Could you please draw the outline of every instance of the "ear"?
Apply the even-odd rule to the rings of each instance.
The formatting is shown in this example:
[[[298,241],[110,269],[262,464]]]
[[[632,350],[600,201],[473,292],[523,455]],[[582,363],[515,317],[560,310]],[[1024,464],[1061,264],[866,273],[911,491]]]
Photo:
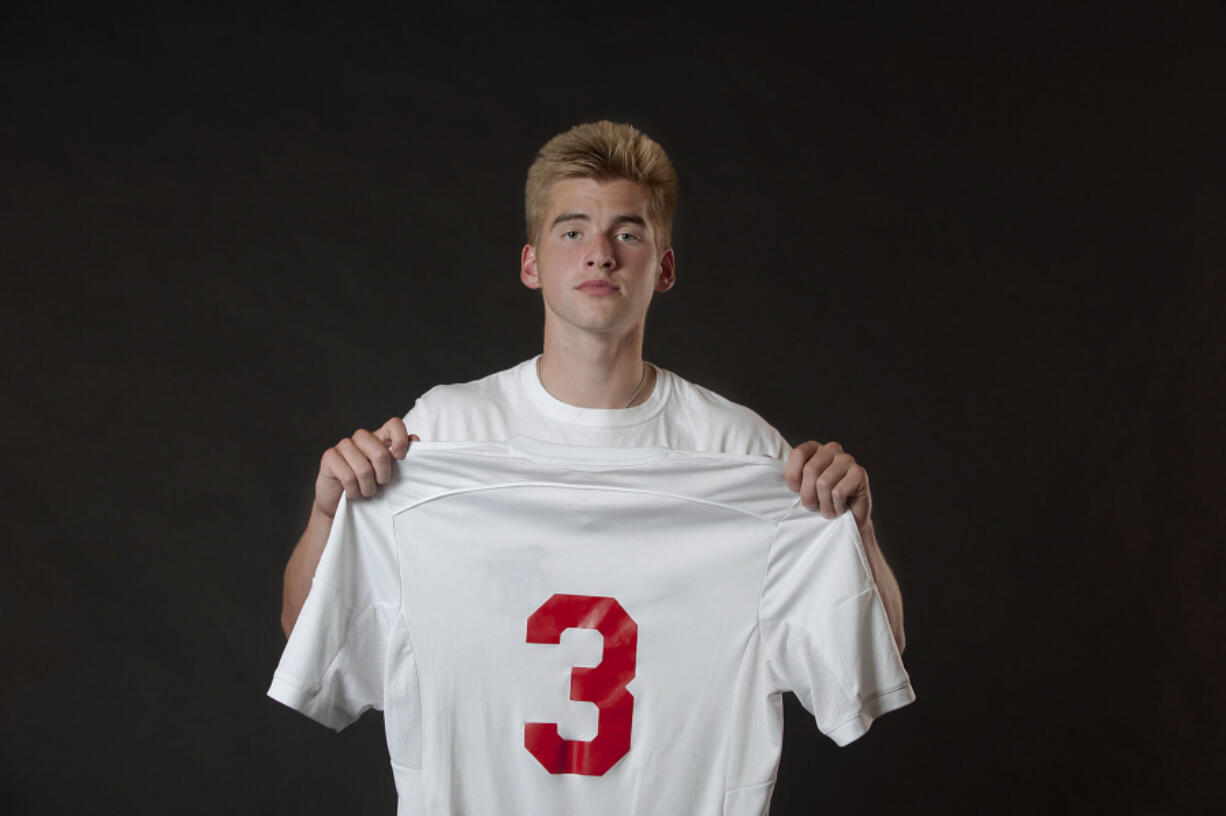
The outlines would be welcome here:
[[[656,292],[665,292],[672,288],[675,282],[675,257],[672,249],[670,247],[663,255],[660,260],[655,289]]]
[[[530,244],[525,244],[521,251],[521,282],[527,287],[531,289],[540,289],[540,284],[537,269],[536,255],[534,246]]]

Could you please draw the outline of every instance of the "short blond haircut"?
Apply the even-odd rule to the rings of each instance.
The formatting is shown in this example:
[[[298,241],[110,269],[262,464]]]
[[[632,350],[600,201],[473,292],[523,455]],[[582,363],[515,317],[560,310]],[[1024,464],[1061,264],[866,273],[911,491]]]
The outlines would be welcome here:
[[[671,162],[660,145],[630,125],[601,121],[579,125],[550,139],[541,149],[529,170],[525,187],[525,209],[528,243],[536,244],[542,236],[553,186],[562,179],[589,178],[597,181],[628,180],[645,188],[649,194],[648,216],[656,235],[657,250],[661,252],[671,247],[671,229],[678,198],[679,180]]]

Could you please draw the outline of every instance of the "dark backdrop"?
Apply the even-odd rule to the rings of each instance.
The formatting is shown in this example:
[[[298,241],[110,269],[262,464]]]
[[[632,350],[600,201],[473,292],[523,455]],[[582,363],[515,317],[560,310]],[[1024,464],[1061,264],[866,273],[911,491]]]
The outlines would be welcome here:
[[[1048,11],[956,8],[789,11],[769,5],[699,19],[640,6],[537,11],[330,10],[79,12],[8,3],[2,15],[0,183],[5,439],[0,620],[5,643],[0,810],[6,813],[392,813],[394,795],[377,715],[337,735],[263,696],[284,642],[278,624],[281,570],[305,519],[320,453],[342,436],[400,414],[429,386],[479,377],[539,351],[540,302],[517,281],[523,173],[543,140],[581,120],[633,121],[671,151],[684,186],[676,228],[680,283],[652,307],[646,356],[757,410],[793,441],[839,439],[871,472],[880,537],[904,589],[915,704],[878,722],[866,738],[841,751],[822,737],[791,698],[776,810],[1195,813],[1223,803],[1223,380],[1225,16],[1219,4],[1156,4],[1144,13],[1107,3]]]

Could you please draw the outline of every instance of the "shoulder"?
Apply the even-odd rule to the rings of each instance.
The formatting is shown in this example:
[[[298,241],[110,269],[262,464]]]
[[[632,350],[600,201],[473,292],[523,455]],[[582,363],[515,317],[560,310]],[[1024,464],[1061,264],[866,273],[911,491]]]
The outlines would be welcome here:
[[[791,448],[779,432],[753,409],[729,399],[710,389],[687,380],[666,369],[660,369],[662,375],[669,380],[670,395],[667,408],[671,421],[685,423],[692,428],[699,429],[711,438],[699,441],[699,450],[715,450],[732,453],[764,454],[781,458],[787,455]]]
[[[491,400],[498,401],[506,400],[519,385],[523,367],[530,364],[530,360],[478,379],[466,382],[437,385],[426,392],[418,399],[419,404],[424,403],[426,407],[439,407],[451,409],[460,406],[469,406],[479,404],[488,404]]]
[[[698,412],[720,417],[726,421],[751,425],[761,425],[769,427],[768,423],[755,411],[744,405],[733,401],[708,388],[689,381],[672,372],[661,369],[662,374],[669,378],[672,392],[671,399],[678,409],[690,412]]]
[[[410,433],[417,433],[423,440],[483,438],[490,433],[495,438],[506,431],[503,427],[514,412],[515,406],[523,402],[521,392],[524,367],[533,362],[529,360],[515,366],[472,381],[438,385],[424,393],[405,416],[404,421]]]

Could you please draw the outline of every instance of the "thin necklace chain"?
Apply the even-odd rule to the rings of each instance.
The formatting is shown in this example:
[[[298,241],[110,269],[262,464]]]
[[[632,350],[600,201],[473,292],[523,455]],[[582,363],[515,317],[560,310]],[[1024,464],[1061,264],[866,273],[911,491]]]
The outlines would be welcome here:
[[[630,407],[640,392],[646,380],[647,364],[643,360],[642,367],[642,374],[638,385],[623,409]],[[536,366],[538,381],[541,381],[541,360],[544,358],[538,357],[536,362]]]
[[[647,369],[646,368],[646,363],[644,360],[642,364],[643,368],[642,375],[639,383],[635,390],[626,404],[623,408],[629,408],[641,390],[645,382]]]

